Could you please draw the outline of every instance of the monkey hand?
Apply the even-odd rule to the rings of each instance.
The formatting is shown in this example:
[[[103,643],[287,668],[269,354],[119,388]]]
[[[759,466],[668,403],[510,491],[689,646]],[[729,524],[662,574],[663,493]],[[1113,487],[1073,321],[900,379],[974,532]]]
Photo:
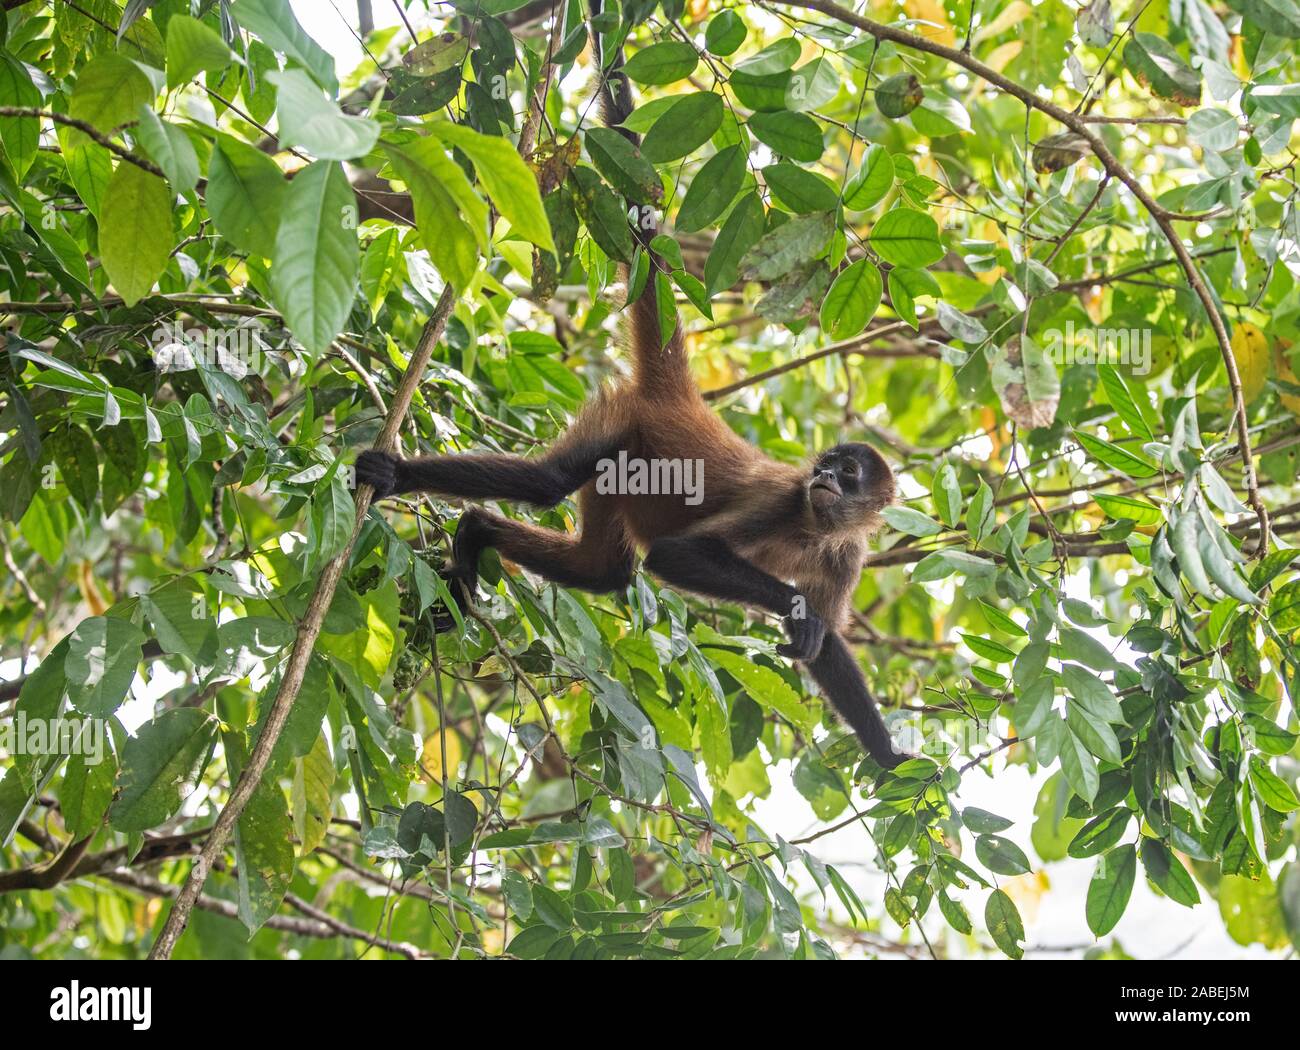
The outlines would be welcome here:
[[[404,490],[399,480],[403,462],[400,458],[389,453],[371,450],[360,453],[355,463],[355,481],[357,486],[368,485],[373,488],[375,500]]]
[[[815,613],[808,611],[803,617],[783,617],[783,624],[789,637],[789,642],[776,646],[776,653],[797,660],[806,662],[814,660],[820,655],[826,632],[825,624]]]

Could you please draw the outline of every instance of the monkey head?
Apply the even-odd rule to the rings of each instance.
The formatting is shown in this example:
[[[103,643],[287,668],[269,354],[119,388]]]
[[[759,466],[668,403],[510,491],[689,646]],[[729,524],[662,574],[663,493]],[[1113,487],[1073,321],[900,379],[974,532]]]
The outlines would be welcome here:
[[[807,483],[807,496],[814,513],[821,522],[830,527],[852,527],[862,525],[895,499],[895,481],[893,472],[882,456],[871,446],[860,443],[844,443],[826,450],[816,459]]]

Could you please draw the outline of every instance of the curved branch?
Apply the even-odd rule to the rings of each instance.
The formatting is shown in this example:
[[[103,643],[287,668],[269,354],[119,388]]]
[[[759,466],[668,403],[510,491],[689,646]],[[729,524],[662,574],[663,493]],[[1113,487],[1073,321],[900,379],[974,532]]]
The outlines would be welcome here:
[[[164,178],[164,171],[150,160],[136,154],[115,142],[88,122],[59,113],[43,110],[37,107],[0,106],[0,117],[25,117],[42,118],[77,129],[124,160],[153,175]]]

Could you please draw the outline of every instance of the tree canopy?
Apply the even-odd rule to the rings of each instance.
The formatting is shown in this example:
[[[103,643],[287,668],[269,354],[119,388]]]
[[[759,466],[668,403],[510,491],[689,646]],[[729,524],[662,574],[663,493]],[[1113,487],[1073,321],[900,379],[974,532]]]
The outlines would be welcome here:
[[[713,3],[678,0],[398,2],[396,25],[374,28],[371,4],[291,6],[287,0],[6,0],[0,36],[0,772],[0,955],[27,956],[680,958],[1021,955],[1035,947],[1021,907],[1056,861],[1093,858],[1087,894],[1059,905],[1085,917],[1098,956],[1130,951],[1115,934],[1141,873],[1171,926],[1186,908],[1218,908],[1234,941],[1280,951],[1300,945],[1297,709],[1300,501],[1300,239],[1293,123],[1300,114],[1300,8],[1295,0],[1005,0]],[[489,555],[478,604],[444,634],[431,629],[458,508],[431,497],[383,500],[349,482],[358,449],[540,451],[599,386],[627,370],[616,332],[625,304],[651,284],[680,313],[698,383],[731,427],[776,460],[795,462],[845,438],[871,442],[895,464],[901,495],[857,585],[851,640],[910,762],[882,772],[776,646],[778,622],[674,592],[640,571],[625,593],[596,596],[540,582]],[[1031,824],[963,802],[963,784],[1024,766],[1039,790]],[[599,84],[626,73],[640,146],[600,123]],[[355,28],[363,60],[340,71],[315,19]],[[826,862],[818,842],[850,828],[856,867]],[[778,827],[758,808],[790,782],[801,798]],[[576,525],[568,504],[520,516],[560,530]],[[632,233],[656,223],[653,258]]]

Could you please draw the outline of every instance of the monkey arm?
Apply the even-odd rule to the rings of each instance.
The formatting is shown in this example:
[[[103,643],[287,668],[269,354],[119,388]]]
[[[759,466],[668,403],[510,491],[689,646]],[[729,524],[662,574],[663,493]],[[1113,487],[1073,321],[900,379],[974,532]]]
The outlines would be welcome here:
[[[665,537],[654,542],[647,553],[644,567],[667,582],[705,596],[765,609],[781,616],[790,641],[777,646],[777,652],[784,656],[805,661],[815,658],[821,650],[826,631],[825,623],[799,590],[769,574],[735,552],[727,542],[716,534]]]
[[[463,498],[515,500],[546,507],[555,505],[596,475],[599,460],[615,455],[621,443],[615,438],[603,437],[591,440],[577,440],[534,459],[508,455],[472,453],[423,457],[407,460],[388,453],[371,450],[360,453],[355,466],[357,484],[372,485],[378,498],[407,492],[424,491]]]
[[[806,664],[809,672],[838,713],[851,728],[876,762],[886,768],[892,768],[911,757],[894,751],[888,730],[858,664],[843,638],[836,632],[828,631],[818,658]]]
[[[843,638],[833,629],[827,629],[817,611],[806,610],[803,619],[791,615],[802,592],[770,575],[734,552],[722,537],[707,535],[667,537],[653,543],[647,555],[644,567],[667,582],[705,596],[760,607],[786,617],[785,624],[791,636],[791,645],[778,647],[778,652],[801,659],[841,717],[847,722],[876,762],[891,769],[909,756],[895,754],[886,727],[858,665]],[[840,589],[828,589],[823,597],[840,594]]]

